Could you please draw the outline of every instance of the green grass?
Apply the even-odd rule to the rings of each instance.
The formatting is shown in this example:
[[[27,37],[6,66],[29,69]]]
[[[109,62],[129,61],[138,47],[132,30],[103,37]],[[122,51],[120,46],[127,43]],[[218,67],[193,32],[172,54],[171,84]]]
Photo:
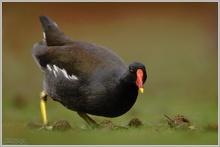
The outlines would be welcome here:
[[[190,113],[190,117],[186,116],[190,119],[192,125],[195,126],[195,130],[183,129],[175,129],[170,127],[165,120],[162,112],[152,112],[156,110],[151,107],[147,108],[144,108],[152,114],[145,113],[139,109],[143,114],[136,112],[140,105],[136,104],[133,109],[123,116],[117,118],[109,119],[116,125],[126,126],[132,118],[137,117],[143,122],[143,126],[138,128],[133,127],[127,130],[123,129],[102,131],[102,130],[92,129],[86,126],[86,122],[82,119],[74,112],[66,109],[60,104],[49,99],[48,102],[48,115],[50,123],[51,124],[58,120],[63,119],[69,121],[74,130],[70,130],[65,132],[60,132],[43,130],[31,129],[25,126],[27,123],[33,121],[41,123],[41,117],[38,102],[30,104],[21,108],[14,108],[3,110],[3,138],[3,144],[7,142],[9,139],[14,140],[12,139],[24,140],[24,143],[35,145],[35,144],[42,145],[63,145],[61,144],[69,145],[73,144],[86,145],[149,145],[187,145],[211,145],[218,144],[218,138],[217,140],[218,133],[217,129],[208,127],[211,123],[215,122],[211,115],[207,113],[199,114]],[[108,118],[94,116],[90,116],[98,122]],[[155,102],[149,105],[159,105]],[[172,111],[179,112],[176,108]],[[139,100],[143,99],[142,96]]]
[[[3,145],[5,140],[8,138],[23,138],[27,144],[50,145],[63,145],[61,144],[68,145],[74,144],[87,145],[136,145],[134,144],[141,145],[165,145],[163,144],[172,145],[214,145],[218,144],[217,131],[209,130],[204,126],[196,126],[198,130],[176,130],[171,128],[164,124],[158,125],[159,124],[146,125],[145,123],[144,127],[138,128],[134,128],[127,130],[111,130],[107,131],[78,129],[74,131],[60,132],[49,131],[41,130],[33,130],[25,128],[23,124],[18,124],[10,126],[10,128],[7,132],[3,137]],[[6,127],[4,124],[4,128]]]
[[[147,3],[135,7],[127,5],[126,7],[115,7],[117,11],[109,11],[110,7],[107,9],[109,13],[105,16],[105,11],[96,13],[94,11],[100,11],[96,7],[88,6],[92,12],[85,15],[94,19],[87,19],[81,9],[75,9],[77,4],[72,3],[70,7],[64,4],[55,4],[50,6],[42,4],[34,5],[36,4],[11,4],[3,5],[2,64],[2,144],[21,142],[34,145],[39,144],[55,145],[56,144],[82,144],[86,145],[93,144],[99,144],[112,145],[116,144],[127,145],[133,144],[148,145],[168,145],[172,144],[181,145],[218,145],[218,130],[208,126],[218,124],[218,70],[217,7],[206,3],[201,3],[197,4],[193,3],[183,5],[179,4],[174,7],[167,7],[160,4],[153,4],[149,7]],[[58,103],[53,101],[49,98],[47,108],[49,122],[53,123],[58,120],[67,120],[77,130],[73,131],[63,132],[46,131],[26,128],[26,124],[32,121],[41,123],[42,120],[39,106],[39,94],[42,90],[42,85],[43,75],[32,57],[31,52],[34,43],[42,40],[42,32],[40,24],[38,20],[38,15],[43,13],[47,14],[56,21],[56,22],[69,37],[77,39],[96,43],[111,49],[119,55],[128,64],[134,61],[139,61],[144,63],[147,68],[148,77],[145,87],[145,94],[139,94],[137,101],[130,111],[124,115],[116,118],[108,118],[92,116],[98,123],[107,118],[115,124],[125,126],[133,118],[138,117],[145,125],[141,128],[134,128],[127,130],[115,130],[105,131],[86,129],[85,121],[80,118],[75,112],[68,110]],[[176,115],[183,115],[187,117],[196,128],[195,130],[177,130],[170,128],[165,120],[164,113],[172,118]],[[107,17],[111,14],[119,17]],[[51,10],[47,8],[53,8],[56,5],[56,9]],[[71,13],[68,17],[63,17]],[[74,20],[79,17],[81,19]]]

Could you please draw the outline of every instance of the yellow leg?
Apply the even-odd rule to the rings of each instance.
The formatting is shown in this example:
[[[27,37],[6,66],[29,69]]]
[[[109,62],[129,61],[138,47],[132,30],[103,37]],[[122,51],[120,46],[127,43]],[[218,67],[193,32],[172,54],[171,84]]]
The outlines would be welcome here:
[[[48,125],[47,115],[46,112],[46,107],[47,95],[43,90],[40,94],[40,106],[43,120],[43,124],[44,126]]]

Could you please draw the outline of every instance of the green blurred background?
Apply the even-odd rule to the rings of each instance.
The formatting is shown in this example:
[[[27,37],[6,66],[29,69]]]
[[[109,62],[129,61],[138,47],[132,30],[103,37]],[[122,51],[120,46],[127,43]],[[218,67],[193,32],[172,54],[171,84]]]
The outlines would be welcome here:
[[[11,2],[2,2],[2,87],[2,128],[3,142],[8,139],[14,138],[23,139],[29,144],[218,144],[217,132],[201,132],[191,137],[186,131],[185,134],[178,132],[166,132],[156,133],[151,130],[137,130],[132,133],[116,132],[111,132],[107,134],[96,132],[84,133],[86,132],[63,133],[49,132],[30,130],[24,126],[30,121],[41,122],[41,117],[39,105],[39,93],[42,89],[43,74],[35,62],[31,54],[34,43],[42,40],[42,29],[38,17],[40,15],[46,15],[55,21],[66,35],[76,40],[81,40],[98,44],[107,47],[115,52],[128,64],[134,61],[139,61],[144,63],[147,68],[148,77],[145,87],[145,93],[139,95],[137,101],[131,110],[121,117],[113,118],[108,118],[92,116],[96,121],[100,122],[104,119],[109,119],[118,125],[126,125],[132,118],[137,117],[145,124],[166,124],[163,114],[173,117],[178,114],[184,115],[188,117],[194,125],[203,124],[218,123],[218,2],[184,2],[173,3],[167,2],[161,3],[143,2],[136,3],[132,2],[92,3],[86,2],[58,3],[46,2],[41,3]],[[48,98],[48,116],[51,123],[61,119],[67,120],[75,127],[81,128],[86,123],[75,112],[68,110],[60,104]]]

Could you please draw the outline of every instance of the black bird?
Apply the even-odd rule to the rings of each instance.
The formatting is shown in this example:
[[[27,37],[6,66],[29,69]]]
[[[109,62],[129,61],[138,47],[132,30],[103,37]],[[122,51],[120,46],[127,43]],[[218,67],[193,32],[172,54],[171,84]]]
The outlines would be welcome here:
[[[73,40],[67,37],[51,19],[45,16],[39,16],[40,21],[43,29],[44,40],[35,44],[33,48],[32,55],[44,74],[44,90],[40,93],[41,101],[40,103],[44,126],[48,125],[46,110],[46,104],[47,96],[51,97],[54,100],[59,102],[67,108],[77,112],[90,126],[99,126],[96,122],[87,115],[88,114],[107,117],[116,117],[122,115],[131,109],[138,97],[138,88],[142,94],[144,92],[143,85],[147,79],[146,68],[142,63],[134,62],[127,66],[121,58],[109,49],[95,44],[86,42]]]

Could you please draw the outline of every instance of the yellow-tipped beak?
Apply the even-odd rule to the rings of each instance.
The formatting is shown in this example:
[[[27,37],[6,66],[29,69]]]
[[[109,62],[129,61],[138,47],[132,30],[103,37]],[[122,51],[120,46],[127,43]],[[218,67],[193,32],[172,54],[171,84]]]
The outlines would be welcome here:
[[[139,88],[139,90],[143,95],[144,91],[144,88]]]

